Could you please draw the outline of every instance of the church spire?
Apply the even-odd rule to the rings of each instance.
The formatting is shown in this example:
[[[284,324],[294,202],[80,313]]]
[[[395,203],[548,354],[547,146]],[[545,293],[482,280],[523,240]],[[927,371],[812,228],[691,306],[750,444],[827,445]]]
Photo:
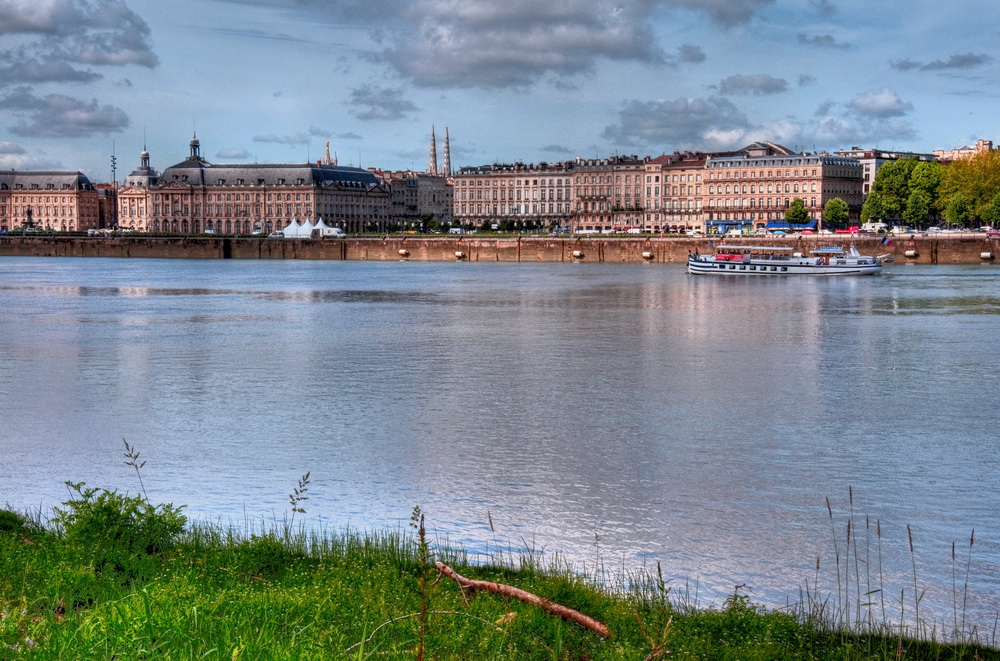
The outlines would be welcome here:
[[[325,154],[323,162],[324,165],[331,165],[330,142],[326,140],[325,149]]]
[[[432,125],[432,130],[430,148],[430,154],[428,168],[428,174],[437,174],[437,165],[436,142],[434,127]]]
[[[442,174],[447,177],[452,176],[450,157],[450,145],[449,140],[448,127],[446,126],[443,161],[443,170]]]

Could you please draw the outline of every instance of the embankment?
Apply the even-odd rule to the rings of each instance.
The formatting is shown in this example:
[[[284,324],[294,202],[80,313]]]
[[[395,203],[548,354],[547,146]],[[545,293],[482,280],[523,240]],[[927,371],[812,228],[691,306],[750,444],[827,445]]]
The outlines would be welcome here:
[[[105,238],[87,237],[0,237],[0,257],[11,256],[201,259],[256,259],[465,261],[486,262],[683,263],[689,253],[712,251],[721,240],[707,238],[599,237],[491,237],[409,236],[389,235],[382,237],[349,237],[345,239],[288,240],[259,238],[126,236]],[[968,264],[991,263],[1000,260],[1000,239],[981,236],[935,238],[922,235],[894,240],[886,247],[876,238],[822,237],[816,236],[731,239],[730,243],[790,246],[804,253],[821,246],[855,244],[863,254],[890,254],[896,263],[937,264]]]

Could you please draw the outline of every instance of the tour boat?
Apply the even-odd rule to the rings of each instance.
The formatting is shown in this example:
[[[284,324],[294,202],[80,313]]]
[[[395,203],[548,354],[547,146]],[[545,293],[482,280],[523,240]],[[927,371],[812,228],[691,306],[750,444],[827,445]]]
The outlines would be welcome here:
[[[878,257],[862,256],[853,244],[847,249],[837,246],[822,247],[811,251],[807,256],[791,247],[738,245],[719,245],[714,255],[691,254],[688,259],[688,270],[690,274],[724,275],[872,275],[881,273],[882,263]]]

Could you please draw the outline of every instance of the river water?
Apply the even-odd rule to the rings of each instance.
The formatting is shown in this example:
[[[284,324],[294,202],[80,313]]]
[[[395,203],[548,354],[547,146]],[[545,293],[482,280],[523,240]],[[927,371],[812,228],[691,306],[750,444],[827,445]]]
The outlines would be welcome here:
[[[289,494],[306,470],[312,475],[301,521],[310,526],[367,530],[404,527],[414,505],[421,505],[433,532],[476,553],[527,548],[587,572],[661,566],[675,590],[717,606],[739,585],[756,601],[779,606],[798,599],[803,585],[836,595],[839,585],[873,573],[889,613],[911,612],[914,578],[925,593],[921,618],[931,613],[948,629],[958,614],[987,629],[1000,609],[1000,545],[997,412],[1000,390],[996,353],[1000,336],[1000,271],[990,266],[944,267],[893,265],[883,276],[863,278],[717,278],[688,276],[682,265],[138,260],[7,258],[0,260],[0,504],[45,512],[67,498],[64,479],[135,492],[139,481],[123,459],[122,438],[140,449],[146,488],[152,501],[184,504],[189,518],[237,525],[289,516]]]

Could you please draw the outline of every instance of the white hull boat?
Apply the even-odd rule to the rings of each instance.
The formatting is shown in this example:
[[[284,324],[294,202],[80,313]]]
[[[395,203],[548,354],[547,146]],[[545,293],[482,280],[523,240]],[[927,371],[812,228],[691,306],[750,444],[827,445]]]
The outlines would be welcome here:
[[[777,246],[719,245],[714,255],[691,254],[688,259],[689,274],[708,275],[874,275],[881,273],[882,264],[879,258],[861,255],[853,244],[848,250],[837,246],[817,248],[805,255],[791,247]]]

